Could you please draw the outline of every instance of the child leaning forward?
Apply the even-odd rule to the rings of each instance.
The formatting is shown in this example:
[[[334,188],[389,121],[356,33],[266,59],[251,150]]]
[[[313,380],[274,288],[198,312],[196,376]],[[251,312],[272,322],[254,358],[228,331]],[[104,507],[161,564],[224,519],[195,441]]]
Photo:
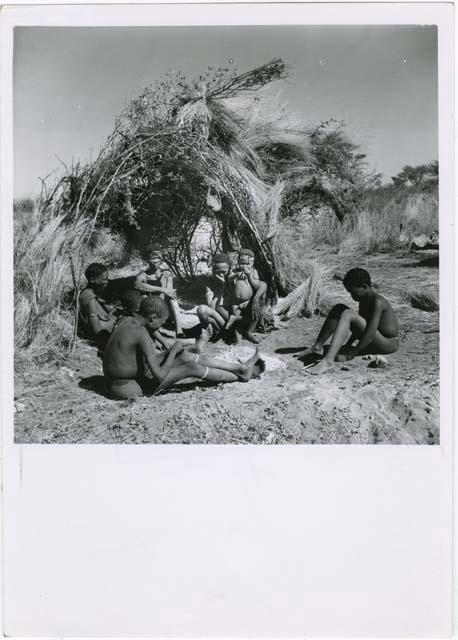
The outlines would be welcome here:
[[[337,304],[331,310],[313,346],[298,353],[296,357],[315,355],[323,357],[309,372],[315,375],[325,372],[331,368],[335,360],[341,362],[350,360],[357,356],[372,354],[390,354],[396,352],[399,348],[399,324],[396,314],[388,301],[374,290],[369,273],[365,270],[360,268],[353,268],[343,278],[343,285],[353,299],[359,303],[358,311],[350,308],[343,304]],[[331,338],[329,348],[325,351],[324,344]]]

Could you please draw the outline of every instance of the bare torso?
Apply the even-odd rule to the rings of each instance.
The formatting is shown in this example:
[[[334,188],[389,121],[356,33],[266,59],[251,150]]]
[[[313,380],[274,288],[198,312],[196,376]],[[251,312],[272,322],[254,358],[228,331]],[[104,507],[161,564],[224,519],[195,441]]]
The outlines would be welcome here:
[[[253,289],[247,279],[243,274],[235,274],[230,280],[230,287],[232,303],[236,305],[245,306],[249,301],[253,297],[254,293]]]
[[[378,330],[385,338],[393,338],[399,336],[399,324],[395,313],[388,301],[383,296],[376,294],[368,299],[362,300],[359,305],[359,313],[368,323],[374,312],[374,307],[376,300],[381,300],[383,305],[383,309],[378,328]]]

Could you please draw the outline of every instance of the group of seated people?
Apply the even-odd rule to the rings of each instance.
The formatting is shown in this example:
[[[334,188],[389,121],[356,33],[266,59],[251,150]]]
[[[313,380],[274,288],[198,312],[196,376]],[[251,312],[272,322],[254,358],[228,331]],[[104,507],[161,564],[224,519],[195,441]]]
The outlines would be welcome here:
[[[194,339],[187,339],[183,332],[178,304],[171,274],[162,267],[162,256],[156,252],[150,256],[147,269],[134,276],[110,280],[107,267],[95,262],[86,269],[87,287],[81,292],[79,300],[81,328],[85,337],[91,337],[103,354],[103,368],[108,392],[112,398],[127,399],[146,394],[155,394],[181,380],[192,378],[218,383],[223,382],[247,381],[264,373],[265,364],[258,347],[250,359],[243,363],[230,363],[203,354],[207,342],[233,332],[237,341],[244,337],[255,343],[260,341],[253,333],[262,317],[267,288],[254,267],[254,256],[250,250],[241,249],[236,266],[232,271],[229,257],[224,254],[214,255],[212,263],[212,277],[205,291],[206,303],[196,308],[200,323]],[[388,301],[373,289],[369,273],[362,268],[350,269],[343,280],[344,288],[359,305],[358,312],[341,303],[332,308],[313,346],[297,354],[301,358],[312,357],[314,367],[309,373],[320,374],[330,369],[335,361],[347,361],[359,355],[394,353],[399,347],[399,325],[394,311]],[[177,337],[172,340],[160,331],[170,317]],[[115,300],[121,300],[122,311],[112,305]],[[329,348],[324,346],[330,340]]]
[[[252,334],[257,323],[267,287],[260,279],[253,265],[254,257],[250,250],[241,250],[236,268],[232,274],[229,257],[222,253],[214,257],[212,265],[213,276],[205,294],[207,304],[198,307],[199,324],[192,333],[197,339],[186,339],[183,329],[171,273],[164,268],[161,253],[153,252],[148,259],[148,267],[137,275],[110,280],[107,267],[99,263],[91,263],[86,270],[87,285],[79,297],[80,335],[93,340],[103,355],[104,372],[110,395],[117,398],[128,398],[148,393],[156,393],[180,380],[191,377],[216,382],[244,381],[261,374],[265,367],[258,350],[245,364],[231,363],[204,356],[202,352],[207,341],[211,338],[215,340],[232,330],[239,341],[242,334],[254,343],[259,340]],[[170,319],[177,339],[172,340],[160,330]]]

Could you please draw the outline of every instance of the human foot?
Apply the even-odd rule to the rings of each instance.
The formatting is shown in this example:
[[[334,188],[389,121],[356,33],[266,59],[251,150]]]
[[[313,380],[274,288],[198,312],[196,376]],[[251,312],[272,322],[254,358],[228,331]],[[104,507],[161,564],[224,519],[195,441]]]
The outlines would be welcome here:
[[[196,341],[195,346],[195,350],[198,354],[202,353],[205,347],[209,341],[213,334],[212,328],[210,324],[207,328],[203,328],[199,337]]]
[[[238,319],[238,317],[234,315],[231,315],[228,320],[225,326],[225,330],[227,331],[230,330],[233,325]]]
[[[246,333],[246,336],[245,336],[247,340],[255,344],[260,344],[261,342],[261,338],[258,337],[251,333]]]
[[[301,358],[312,355],[321,356],[325,355],[324,354],[324,347],[321,345],[314,345],[311,347],[306,349],[299,352],[295,354],[294,355],[293,357],[297,358]]]
[[[310,370],[306,371],[312,375],[320,375],[328,371],[332,368],[332,363],[328,362],[325,358],[318,363],[309,369]]]
[[[246,382],[252,378],[252,377],[259,378],[261,374],[265,371],[265,362],[263,359],[259,348],[256,348],[254,355],[244,363],[241,366],[241,370],[240,379]]]

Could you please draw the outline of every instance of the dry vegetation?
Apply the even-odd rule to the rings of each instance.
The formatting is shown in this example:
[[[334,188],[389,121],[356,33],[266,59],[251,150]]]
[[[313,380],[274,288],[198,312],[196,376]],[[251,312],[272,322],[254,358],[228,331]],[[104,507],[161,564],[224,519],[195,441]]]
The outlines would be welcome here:
[[[285,75],[286,69],[281,61],[275,61],[241,77],[218,70],[194,86],[181,77],[167,78],[157,92],[148,87],[118,119],[114,132],[93,164],[72,166],[51,188],[44,184],[41,199],[17,201],[14,213],[14,259],[16,372],[18,389],[27,390],[43,366],[85,369],[84,359],[94,356],[84,343],[78,341],[75,354],[75,294],[84,282],[82,275],[86,264],[95,261],[135,271],[145,241],[154,233],[181,288],[194,303],[206,277],[194,289],[196,261],[192,238],[203,218],[211,231],[211,249],[233,251],[244,244],[254,249],[258,266],[273,293],[274,311],[284,318],[308,317],[314,328],[336,297],[335,272],[357,265],[377,266],[377,254],[389,254],[397,266],[417,235],[433,236],[438,230],[438,202],[437,181],[425,182],[433,164],[418,173],[410,167],[388,186],[380,187],[379,178],[369,172],[359,148],[348,140],[341,126],[326,122],[314,128],[299,127],[279,118],[275,109],[237,112],[237,97],[246,97],[245,105],[253,107],[252,92]],[[392,272],[386,262],[388,277],[397,281],[404,297],[397,302],[410,323],[412,319],[403,306],[406,301],[411,313],[428,311],[434,325],[438,312],[437,262],[428,267],[428,284],[416,275],[418,261],[405,282],[407,270]],[[146,441],[181,441],[179,416],[165,427],[172,437],[145,435]],[[270,437],[258,425],[256,433],[237,434],[239,441],[262,442]],[[209,438],[213,442],[232,441],[226,424]],[[289,436],[280,431],[269,443],[304,440],[301,435]],[[189,441],[208,441],[205,424],[196,436]],[[160,98],[170,93],[177,99],[165,107]],[[384,441],[374,426],[373,441]],[[321,441],[317,434],[307,440]],[[272,340],[272,348],[282,342]],[[436,434],[426,439],[436,441]]]

